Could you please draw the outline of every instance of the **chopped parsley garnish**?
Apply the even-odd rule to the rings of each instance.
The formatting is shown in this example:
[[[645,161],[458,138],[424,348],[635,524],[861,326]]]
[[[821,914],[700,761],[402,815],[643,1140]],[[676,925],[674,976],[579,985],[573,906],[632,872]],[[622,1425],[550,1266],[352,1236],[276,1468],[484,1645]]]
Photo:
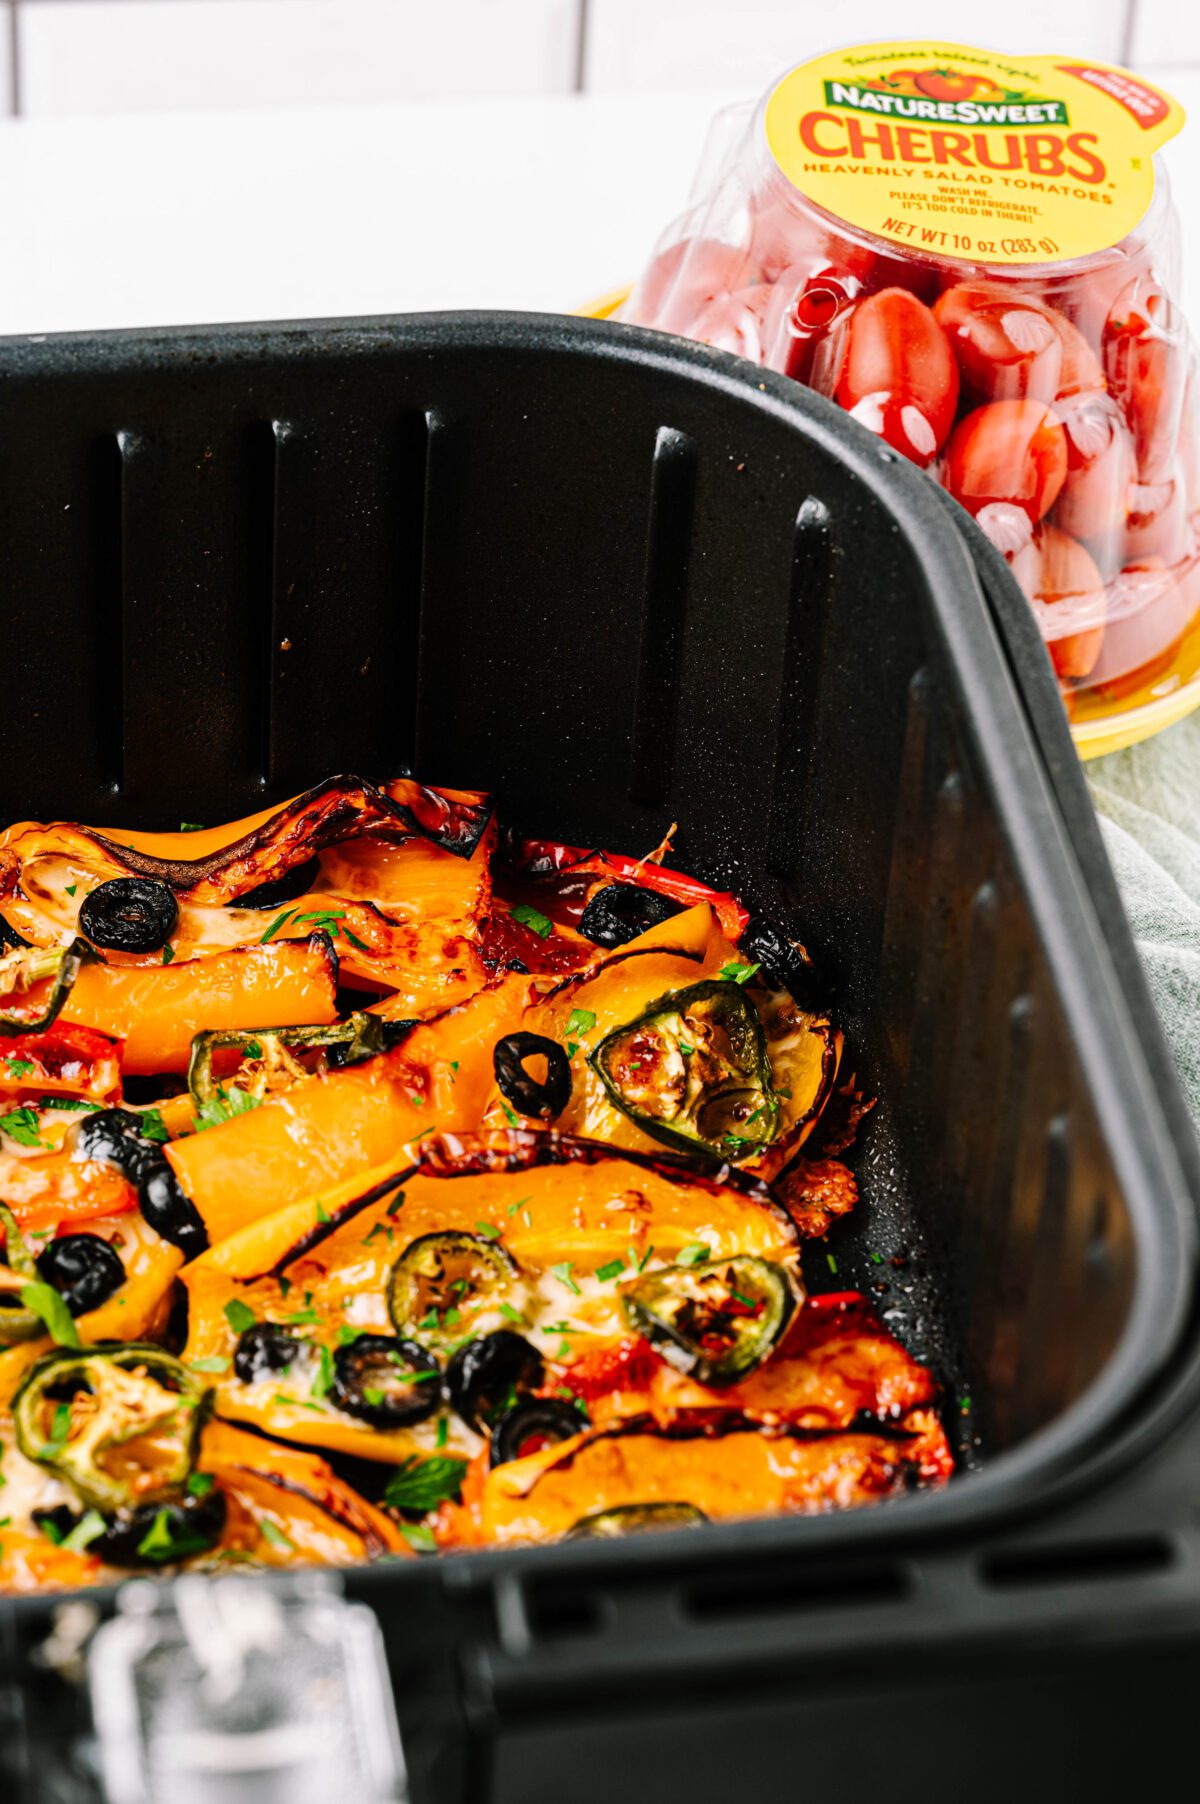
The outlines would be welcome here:
[[[162,964],[165,966],[171,964],[176,956],[176,951],[174,945],[168,941],[164,945],[162,949]]]
[[[318,1224],[327,1225],[331,1222],[331,1216],[322,1204],[318,1201],[316,1204],[316,1220]]]
[[[572,1276],[572,1261],[564,1261],[549,1268],[552,1274],[576,1296],[581,1295],[580,1288]]]
[[[92,1541],[105,1532],[106,1525],[104,1517],[96,1509],[89,1509],[62,1540],[61,1545],[68,1550],[78,1552],[85,1551]]]
[[[262,1099],[233,1086],[228,1089],[218,1084],[215,1095],[201,1104],[195,1111],[195,1120],[197,1132],[223,1124],[258,1107]]]
[[[170,1137],[161,1112],[157,1109],[152,1108],[142,1111],[140,1118],[141,1131],[145,1138],[158,1143],[167,1143]]]
[[[51,1337],[60,1346],[78,1348],[81,1344],[76,1324],[60,1293],[48,1284],[40,1281],[33,1281],[23,1286],[20,1292],[21,1303],[42,1321]]]
[[[761,968],[761,963],[742,964],[735,961],[727,964],[720,969],[717,974],[719,978],[735,982],[742,985],[746,984]]]
[[[624,1271],[625,1267],[624,1261],[617,1257],[598,1268],[595,1275],[599,1281],[608,1281],[617,1277]]]
[[[319,1323],[320,1317],[318,1313],[314,1308],[309,1307],[285,1316],[284,1320],[287,1325],[310,1325]]]
[[[578,1008],[574,1008],[568,1020],[566,1028],[567,1035],[572,1037],[587,1035],[595,1026],[597,1017],[593,1011]]]
[[[262,1538],[275,1548],[284,1551],[295,1552],[295,1545],[287,1534],[274,1523],[266,1518],[262,1518],[258,1525]]]
[[[333,1385],[335,1373],[333,1358],[327,1346],[321,1345],[318,1350],[319,1371],[311,1386],[313,1396],[320,1400],[325,1399]]]
[[[372,949],[347,926],[343,925],[341,929],[342,936],[355,948],[370,955]]]
[[[268,927],[262,935],[259,943],[267,944],[276,936],[296,912],[293,908],[282,912]]]
[[[0,1129],[20,1145],[32,1148],[45,1149],[47,1145],[40,1137],[38,1116],[32,1107],[23,1105],[0,1116]]]
[[[438,1420],[435,1445],[440,1449],[444,1448],[448,1441],[448,1421],[445,1415],[441,1415]]]
[[[27,1076],[35,1067],[32,1061],[16,1058],[5,1058],[5,1063],[10,1074],[15,1080],[20,1080]]]
[[[368,1330],[346,1324],[338,1326],[336,1338],[339,1346],[348,1346],[363,1335]]]
[[[636,1269],[640,1273],[644,1270],[655,1250],[653,1243],[646,1251],[639,1261],[636,1262]]]
[[[94,1112],[106,1106],[100,1103],[69,1097],[42,1096],[38,1100],[38,1107],[45,1109],[53,1109],[65,1111],[83,1111]]]
[[[506,1100],[501,1099],[501,1105],[505,1116],[510,1126],[515,1129],[519,1129],[521,1124],[517,1116]]]
[[[56,1405],[52,1419],[49,1437],[41,1451],[41,1458],[55,1460],[66,1444],[70,1434],[71,1422],[71,1412],[68,1404],[62,1403]]]
[[[229,1369],[231,1362],[227,1357],[217,1356],[205,1356],[189,1362],[189,1369],[200,1374],[217,1374],[225,1372]]]
[[[405,1199],[405,1193],[401,1190],[396,1195],[391,1202],[387,1205],[386,1212],[389,1217],[394,1217],[397,1212],[403,1207]]]
[[[189,1494],[196,1497],[206,1496],[212,1489],[215,1482],[214,1474],[203,1472],[193,1472],[188,1477],[186,1487]]]
[[[65,886],[65,893],[69,896],[74,897],[76,893],[78,885],[76,884]]]
[[[180,821],[179,832],[187,833],[205,830],[203,824],[199,823]]]
[[[223,1312],[231,1329],[239,1335],[254,1325],[257,1320],[253,1310],[241,1299],[233,1298],[224,1305]]]
[[[828,1267],[831,1273],[836,1275],[838,1271],[838,1266],[835,1256],[831,1253],[827,1253],[826,1258]]]
[[[499,1311],[505,1320],[518,1324],[524,1323],[526,1318],[520,1311],[507,1302],[500,1302]]]
[[[706,1244],[696,1243],[683,1249],[678,1256],[677,1263],[683,1266],[692,1266],[707,1261],[710,1257],[710,1249]]]
[[[389,1508],[423,1515],[448,1500],[460,1500],[463,1477],[468,1463],[465,1459],[443,1456],[424,1458],[412,1455],[401,1462],[387,1483],[383,1497]]]
[[[436,1539],[431,1529],[423,1524],[400,1524],[401,1532],[411,1547],[416,1551],[424,1553],[435,1553],[437,1549]]]
[[[490,1240],[500,1239],[500,1229],[485,1220],[478,1220],[475,1225],[477,1232],[483,1237]]]
[[[526,926],[544,940],[553,932],[553,924],[548,917],[529,904],[519,903],[510,908],[510,917],[518,923]]]

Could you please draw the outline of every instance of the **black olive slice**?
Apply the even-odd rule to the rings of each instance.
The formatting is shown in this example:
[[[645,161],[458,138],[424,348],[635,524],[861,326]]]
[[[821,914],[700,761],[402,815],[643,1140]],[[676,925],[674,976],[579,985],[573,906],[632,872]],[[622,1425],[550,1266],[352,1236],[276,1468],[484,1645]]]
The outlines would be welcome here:
[[[441,1399],[441,1375],[437,1363],[424,1347],[401,1337],[367,1334],[334,1352],[334,1380],[329,1393],[330,1399],[340,1410],[383,1430],[421,1421],[435,1411]]]
[[[88,1543],[87,1551],[110,1565],[138,1568],[152,1568],[172,1564],[209,1551],[219,1539],[225,1525],[227,1507],[225,1493],[215,1485],[199,1496],[187,1494],[176,1500],[158,1505],[148,1504],[113,1515],[103,1533]]]
[[[446,1370],[446,1389],[450,1402],[461,1418],[473,1429],[478,1429],[497,1411],[512,1404],[521,1394],[536,1389],[544,1377],[544,1364],[541,1354],[522,1336],[511,1330],[502,1329],[467,1342],[455,1352]]]
[[[500,1418],[493,1431],[490,1446],[490,1462],[493,1467],[516,1460],[542,1448],[565,1440],[580,1433],[586,1425],[586,1418],[575,1404],[559,1398],[531,1398],[518,1403]]]
[[[114,1108],[98,1111],[88,1116],[76,1129],[73,1142],[74,1156],[82,1160],[96,1160],[111,1165],[136,1182],[145,1166],[158,1152],[158,1144],[145,1139],[142,1117],[132,1111]]]
[[[238,1340],[233,1359],[234,1373],[243,1383],[254,1383],[268,1376],[285,1371],[295,1360],[303,1344],[299,1337],[285,1328],[271,1322],[256,1322],[242,1332]]]
[[[471,1315],[498,1304],[511,1289],[518,1269],[510,1254],[494,1240],[462,1231],[442,1231],[420,1236],[405,1248],[393,1267],[388,1284],[388,1307],[392,1322],[401,1334],[447,1332],[456,1340],[469,1329]]]
[[[282,904],[294,901],[309,892],[318,881],[320,872],[319,858],[313,857],[272,880],[266,881],[232,900],[227,906],[232,908],[253,909],[275,908]]]
[[[634,1534],[674,1528],[703,1526],[709,1520],[705,1513],[690,1503],[679,1501],[656,1501],[642,1504],[632,1504],[596,1511],[580,1519],[567,1532],[564,1538],[569,1540],[622,1538]]]
[[[748,962],[760,965],[765,978],[775,987],[787,990],[799,1006],[809,1012],[822,1012],[828,1005],[828,998],[812,964],[806,959],[799,948],[776,923],[760,914],[750,918],[738,941],[738,953]]]
[[[682,911],[682,905],[657,891],[632,884],[614,883],[596,891],[579,918],[579,932],[594,943],[606,947],[616,947],[626,944],[650,929]]]
[[[96,1308],[119,1289],[125,1280],[125,1269],[115,1249],[103,1237],[87,1232],[77,1232],[59,1236],[48,1243],[35,1261],[39,1278],[59,1292],[72,1316],[78,1316]]]
[[[189,1261],[207,1249],[209,1242],[207,1230],[197,1209],[184,1192],[172,1167],[161,1150],[152,1146],[138,1176],[138,1200],[142,1216],[164,1239],[177,1246]]]
[[[80,930],[94,945],[132,953],[160,950],[173,932],[178,916],[178,905],[174,894],[167,884],[156,880],[135,877],[113,879],[99,885],[85,898],[79,913]]]
[[[30,943],[0,915],[0,947],[9,950],[30,948]]]
[[[518,1032],[503,1037],[495,1043],[493,1057],[494,1073],[502,1095],[514,1109],[527,1116],[549,1118],[562,1112],[571,1096],[571,1071],[564,1048],[546,1037],[527,1032]],[[525,1070],[526,1062],[537,1055],[546,1060],[546,1076],[540,1083]]]

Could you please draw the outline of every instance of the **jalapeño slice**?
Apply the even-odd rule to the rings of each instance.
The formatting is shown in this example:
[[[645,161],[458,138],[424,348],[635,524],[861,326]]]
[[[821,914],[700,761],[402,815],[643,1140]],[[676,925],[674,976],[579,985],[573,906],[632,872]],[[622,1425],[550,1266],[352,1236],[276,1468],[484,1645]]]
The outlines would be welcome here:
[[[655,1501],[645,1503],[623,1505],[597,1511],[583,1517],[568,1530],[564,1538],[568,1540],[622,1538],[635,1534],[682,1527],[695,1528],[706,1524],[709,1518],[698,1507],[683,1501]]]
[[[665,1360],[700,1383],[718,1386],[733,1384],[759,1365],[776,1345],[794,1310],[795,1298],[785,1270],[757,1256],[737,1255],[723,1259],[687,1266],[675,1265],[645,1276],[623,1288],[622,1302],[631,1326],[653,1344]]]
[[[46,1331],[44,1320],[23,1303],[21,1293],[26,1285],[35,1282],[39,1276],[34,1258],[23,1237],[12,1213],[5,1204],[0,1204],[0,1226],[5,1236],[5,1258],[8,1280],[0,1289],[0,1346],[11,1345],[43,1336]]]
[[[400,1335],[444,1334],[455,1340],[470,1332],[476,1316],[500,1305],[518,1277],[516,1262],[497,1241],[464,1231],[445,1231],[426,1234],[411,1242],[396,1261],[388,1283],[388,1312]]]
[[[154,1345],[133,1343],[51,1351],[33,1365],[12,1401],[15,1436],[21,1452],[71,1484],[86,1505],[108,1512],[153,1501],[177,1491],[193,1468],[207,1397],[181,1362]]]
[[[615,1106],[650,1137],[679,1151],[735,1162],[760,1151],[774,1140],[779,1128],[779,1106],[772,1087],[771,1069],[763,1027],[753,1002],[738,982],[712,979],[660,997],[638,1018],[611,1031],[588,1058]]]

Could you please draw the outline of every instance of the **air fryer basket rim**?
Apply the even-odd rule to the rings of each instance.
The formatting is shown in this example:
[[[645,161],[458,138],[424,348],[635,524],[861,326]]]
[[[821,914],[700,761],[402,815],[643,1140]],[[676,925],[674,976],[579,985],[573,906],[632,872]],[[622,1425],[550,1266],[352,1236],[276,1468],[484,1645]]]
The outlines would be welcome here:
[[[717,400],[763,410],[802,431],[854,472],[912,548],[965,705],[972,711],[986,782],[1024,874],[1028,899],[1127,1202],[1139,1249],[1133,1300],[1118,1344],[1098,1376],[1058,1418],[947,1491],[900,1499],[887,1509],[810,1518],[772,1518],[709,1527],[705,1539],[714,1559],[735,1551],[812,1550],[975,1529],[998,1514],[1043,1509],[1121,1461],[1116,1427],[1127,1427],[1135,1409],[1178,1352],[1193,1291],[1200,1157],[1145,986],[1046,663],[1012,576],[926,478],[825,399],[730,355],[656,332],[563,316],[479,311],[0,338],[0,376],[153,369],[187,363],[201,381],[205,362],[367,353],[403,343],[436,354],[464,350],[619,362],[706,387]],[[452,1564],[465,1586],[479,1569],[492,1577],[512,1559],[580,1571],[614,1558],[636,1567],[663,1560],[668,1548],[655,1538],[612,1545],[579,1543],[457,1557]],[[406,1581],[402,1567],[364,1574],[372,1584]],[[1100,872],[1100,909],[1088,887]]]

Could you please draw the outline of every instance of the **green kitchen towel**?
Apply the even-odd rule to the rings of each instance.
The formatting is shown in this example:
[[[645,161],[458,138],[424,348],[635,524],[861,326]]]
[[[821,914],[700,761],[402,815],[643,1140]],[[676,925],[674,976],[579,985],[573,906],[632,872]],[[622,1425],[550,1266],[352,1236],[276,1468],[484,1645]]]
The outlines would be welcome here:
[[[1106,843],[1152,991],[1195,1119],[1200,1123],[1200,716],[1199,712],[1147,742],[1097,760],[1085,767]]]

